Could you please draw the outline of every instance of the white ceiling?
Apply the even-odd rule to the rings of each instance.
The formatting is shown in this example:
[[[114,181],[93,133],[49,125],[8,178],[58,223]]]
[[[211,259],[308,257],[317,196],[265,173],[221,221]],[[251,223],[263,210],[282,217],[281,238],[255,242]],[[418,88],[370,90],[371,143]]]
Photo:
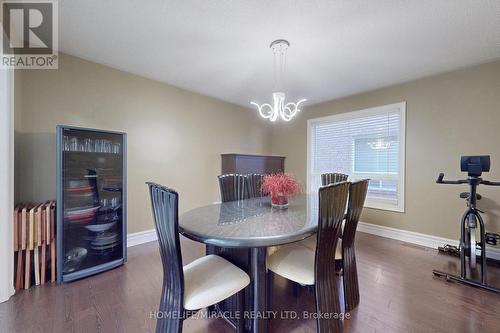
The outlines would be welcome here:
[[[239,0],[63,0],[59,2],[60,40],[60,51],[207,95],[246,106],[253,100],[260,102],[270,101],[273,87],[271,41],[280,38],[288,39],[291,44],[287,57],[286,92],[290,99],[307,98],[311,104],[500,58],[500,0],[342,0],[331,1]]]

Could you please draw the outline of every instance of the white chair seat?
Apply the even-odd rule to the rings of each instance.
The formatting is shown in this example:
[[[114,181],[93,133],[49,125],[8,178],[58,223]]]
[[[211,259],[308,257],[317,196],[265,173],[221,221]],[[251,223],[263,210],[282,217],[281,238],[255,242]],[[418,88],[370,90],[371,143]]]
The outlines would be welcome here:
[[[281,276],[303,285],[312,285],[315,283],[314,274],[316,243],[316,234],[299,242],[282,246],[281,246],[267,258],[268,269]],[[342,259],[342,250],[341,239],[339,239],[335,253],[335,259],[339,260]]]
[[[313,285],[315,280],[314,277],[315,253],[316,252],[304,246],[296,244],[291,244],[282,246],[268,258],[267,262],[268,264],[268,269],[281,276],[303,285]]]
[[[311,250],[315,251],[316,249],[316,234],[313,235],[297,243],[310,249]]]
[[[337,243],[337,245],[335,253],[335,260],[341,260],[342,258],[342,239],[339,239]]]
[[[313,251],[317,250],[316,249],[316,235],[313,235],[297,243],[297,245],[303,246]],[[342,239],[338,239],[337,247],[335,253],[335,259],[338,260],[342,259]]]
[[[303,240],[296,243],[296,244],[300,244],[314,251],[316,250],[316,234],[313,235]],[[272,247],[268,247],[267,252],[268,256],[270,256],[280,248],[280,246],[274,246]],[[337,249],[336,253],[336,259],[341,259],[341,256],[338,256],[337,254],[342,252],[341,251],[341,239],[339,239],[339,242],[340,246],[337,247]],[[343,231],[345,224],[345,220],[343,220],[342,223],[341,230]]]
[[[187,310],[197,310],[217,303],[235,294],[247,286],[250,282],[249,276],[242,270],[223,258],[215,255],[208,255],[198,259],[183,267],[184,275],[184,308]]]

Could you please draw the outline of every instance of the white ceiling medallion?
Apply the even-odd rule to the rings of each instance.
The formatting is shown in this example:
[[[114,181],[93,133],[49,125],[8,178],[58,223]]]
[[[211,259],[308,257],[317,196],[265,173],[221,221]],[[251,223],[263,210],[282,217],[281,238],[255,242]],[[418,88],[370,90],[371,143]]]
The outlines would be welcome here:
[[[301,99],[295,103],[291,102],[285,103],[286,95],[283,91],[283,79],[286,62],[286,54],[290,44],[288,41],[281,39],[273,41],[270,45],[270,47],[273,51],[274,57],[274,68],[275,92],[273,92],[273,105],[266,103],[260,105],[252,101],[251,104],[256,106],[261,116],[273,122],[277,120],[279,116],[283,121],[290,121],[300,110],[299,106],[301,103],[306,101],[306,99]]]

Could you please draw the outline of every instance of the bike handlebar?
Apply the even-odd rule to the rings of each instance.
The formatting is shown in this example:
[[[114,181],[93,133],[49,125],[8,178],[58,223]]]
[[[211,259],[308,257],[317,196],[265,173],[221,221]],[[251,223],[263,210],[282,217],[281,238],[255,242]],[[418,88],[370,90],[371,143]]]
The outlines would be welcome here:
[[[480,183],[486,185],[491,186],[500,186],[500,182],[484,181],[483,181]]]
[[[440,183],[442,182],[444,177],[444,173],[440,173],[437,180],[436,179],[436,183]]]
[[[436,183],[441,184],[465,184],[469,183],[469,180],[466,179],[462,180],[443,180],[444,178],[444,173],[440,173],[436,181]],[[485,180],[481,180],[480,184],[482,184],[490,186],[500,186],[500,182],[494,182]]]
[[[436,183],[443,184],[461,184],[468,183],[468,180],[456,180],[452,181],[448,180],[443,180],[444,177],[444,173],[440,173],[437,180],[436,179]]]

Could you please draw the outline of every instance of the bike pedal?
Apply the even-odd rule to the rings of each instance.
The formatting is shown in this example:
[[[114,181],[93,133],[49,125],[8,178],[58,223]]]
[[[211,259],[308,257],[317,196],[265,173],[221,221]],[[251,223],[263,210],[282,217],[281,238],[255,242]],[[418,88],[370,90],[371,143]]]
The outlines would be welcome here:
[[[485,242],[490,245],[498,245],[498,244],[500,240],[500,234],[492,233],[485,233]]]
[[[446,244],[446,245],[442,247],[438,247],[438,251],[443,253],[446,254],[454,256],[459,256],[460,254],[460,252],[457,246]]]

